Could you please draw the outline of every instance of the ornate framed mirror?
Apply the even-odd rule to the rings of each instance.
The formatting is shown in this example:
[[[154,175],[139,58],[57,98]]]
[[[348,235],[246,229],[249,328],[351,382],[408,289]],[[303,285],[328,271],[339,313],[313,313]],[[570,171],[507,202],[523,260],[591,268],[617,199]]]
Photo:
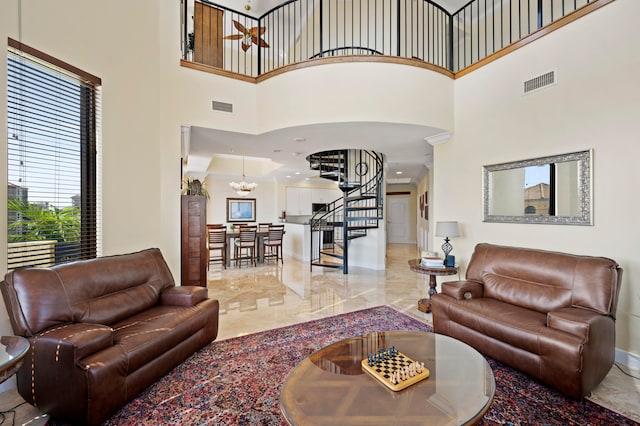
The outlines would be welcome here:
[[[506,163],[483,166],[483,191],[484,222],[533,223],[569,225],[592,225],[592,150],[577,152]]]

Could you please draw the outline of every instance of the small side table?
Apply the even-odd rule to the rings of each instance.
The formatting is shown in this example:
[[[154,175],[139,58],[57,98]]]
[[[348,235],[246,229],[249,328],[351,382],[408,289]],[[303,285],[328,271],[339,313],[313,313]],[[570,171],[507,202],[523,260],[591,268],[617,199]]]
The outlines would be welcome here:
[[[429,283],[428,298],[423,298],[418,301],[418,309],[423,312],[427,313],[431,312],[431,296],[437,293],[436,286],[436,276],[441,276],[454,275],[458,273],[458,267],[443,267],[441,268],[425,267],[421,265],[421,259],[412,259],[408,261],[408,263],[411,270],[418,273],[429,275]]]
[[[26,338],[18,336],[0,336],[0,383],[2,383],[14,374],[20,367],[30,347],[30,343]]]

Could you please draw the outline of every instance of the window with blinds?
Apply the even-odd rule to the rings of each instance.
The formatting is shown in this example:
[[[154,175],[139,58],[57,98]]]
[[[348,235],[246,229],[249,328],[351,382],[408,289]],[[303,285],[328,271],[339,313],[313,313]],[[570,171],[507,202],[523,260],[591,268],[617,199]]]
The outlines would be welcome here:
[[[48,55],[9,38],[7,75],[8,89],[8,186],[7,190],[8,228],[7,270],[36,266],[44,267],[75,260],[93,258],[99,254],[98,221],[98,181],[97,160],[99,133],[99,97],[100,79]]]

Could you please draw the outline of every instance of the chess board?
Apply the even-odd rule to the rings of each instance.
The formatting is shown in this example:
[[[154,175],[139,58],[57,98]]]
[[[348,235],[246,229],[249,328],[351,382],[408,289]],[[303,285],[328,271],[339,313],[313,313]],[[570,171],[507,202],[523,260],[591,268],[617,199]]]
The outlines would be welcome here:
[[[399,351],[394,356],[388,359],[381,361],[374,365],[369,365],[369,359],[364,359],[361,361],[362,369],[390,389],[394,391],[398,391],[406,388],[416,383],[429,377],[430,371],[425,367],[421,373],[416,373],[415,376],[402,380],[395,384],[390,379],[392,373],[397,370],[406,367],[416,362]]]

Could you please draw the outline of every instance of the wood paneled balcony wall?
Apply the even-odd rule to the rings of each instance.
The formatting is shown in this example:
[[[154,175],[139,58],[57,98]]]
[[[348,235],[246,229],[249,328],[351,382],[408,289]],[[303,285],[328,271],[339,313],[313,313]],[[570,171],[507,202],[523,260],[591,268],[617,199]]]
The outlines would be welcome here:
[[[291,69],[332,61],[375,61],[396,62],[432,69],[454,77],[463,75],[615,0],[473,0],[452,15],[432,0],[289,0],[257,17],[204,0],[182,0],[182,65],[249,81],[258,81]]]

